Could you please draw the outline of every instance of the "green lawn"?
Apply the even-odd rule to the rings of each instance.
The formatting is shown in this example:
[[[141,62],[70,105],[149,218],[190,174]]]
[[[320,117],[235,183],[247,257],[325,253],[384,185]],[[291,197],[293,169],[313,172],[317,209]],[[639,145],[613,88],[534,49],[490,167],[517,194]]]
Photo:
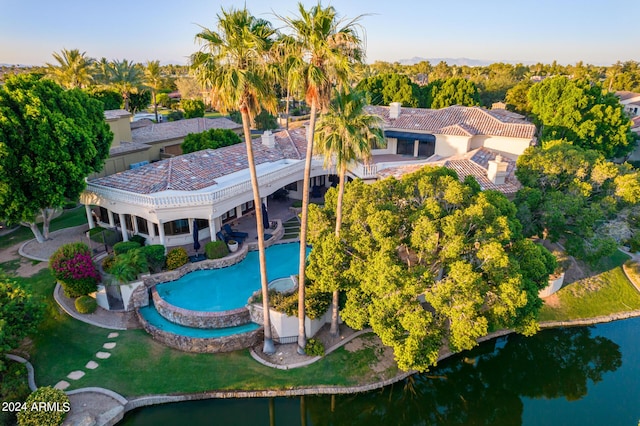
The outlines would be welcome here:
[[[283,223],[284,232],[283,239],[294,239],[299,237],[300,231],[300,221],[295,217],[288,220]]]
[[[78,226],[87,223],[86,213],[84,208],[79,207],[71,210],[66,210],[58,217],[51,221],[50,232],[56,231],[64,228]],[[35,237],[29,227],[21,226],[19,229],[9,234],[0,237],[0,250],[5,249],[15,244],[29,240]]]
[[[558,306],[554,307],[545,304],[540,313],[540,321],[555,321],[588,318],[631,310],[640,309],[640,294],[625,276],[621,266],[614,268],[594,276],[573,283],[561,289],[557,294],[559,301]]]

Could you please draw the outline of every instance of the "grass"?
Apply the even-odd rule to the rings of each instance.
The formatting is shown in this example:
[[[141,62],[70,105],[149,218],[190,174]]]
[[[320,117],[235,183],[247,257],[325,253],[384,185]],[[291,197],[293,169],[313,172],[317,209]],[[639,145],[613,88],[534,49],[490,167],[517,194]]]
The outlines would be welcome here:
[[[299,237],[300,231],[300,221],[295,217],[288,220],[283,223],[284,232],[283,239],[294,239]]]
[[[64,228],[78,226],[87,223],[86,213],[84,208],[74,208],[76,209],[66,210],[58,217],[52,220],[50,226],[50,233]],[[0,237],[0,250],[5,249],[11,246],[34,238],[33,233],[29,227],[21,226],[19,229],[9,234]]]
[[[561,289],[557,294],[559,302],[557,306],[544,305],[539,316],[540,321],[555,321],[590,318],[626,311],[640,309],[640,294],[625,276],[621,266],[617,267],[588,278],[577,281]]]

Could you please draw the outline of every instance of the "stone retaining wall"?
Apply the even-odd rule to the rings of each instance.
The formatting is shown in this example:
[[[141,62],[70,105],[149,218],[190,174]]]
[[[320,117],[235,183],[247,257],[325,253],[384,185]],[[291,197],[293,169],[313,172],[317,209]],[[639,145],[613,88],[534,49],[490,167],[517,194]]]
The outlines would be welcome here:
[[[236,334],[215,338],[201,338],[178,335],[161,330],[147,322],[139,312],[137,312],[139,320],[145,330],[156,340],[167,346],[186,352],[197,353],[212,353],[231,352],[251,347],[259,343],[263,336],[263,328],[245,333]]]
[[[196,328],[208,329],[223,328],[247,324],[251,321],[249,310],[245,307],[226,311],[210,312],[212,311],[198,311],[190,310],[175,306],[165,300],[159,295],[155,286],[151,290],[155,307],[159,314],[171,322],[185,326]]]

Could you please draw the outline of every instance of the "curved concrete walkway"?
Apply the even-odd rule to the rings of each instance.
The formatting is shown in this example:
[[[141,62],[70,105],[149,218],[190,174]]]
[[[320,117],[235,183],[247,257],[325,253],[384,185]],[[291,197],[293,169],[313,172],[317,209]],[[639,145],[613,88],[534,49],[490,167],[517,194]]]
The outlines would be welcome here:
[[[19,254],[24,257],[34,260],[47,262],[53,253],[61,246],[68,243],[79,242],[87,243],[87,239],[85,234],[88,229],[88,224],[84,224],[75,227],[62,229],[57,231],[50,232],[49,239],[39,244],[35,238],[27,241],[19,248]]]

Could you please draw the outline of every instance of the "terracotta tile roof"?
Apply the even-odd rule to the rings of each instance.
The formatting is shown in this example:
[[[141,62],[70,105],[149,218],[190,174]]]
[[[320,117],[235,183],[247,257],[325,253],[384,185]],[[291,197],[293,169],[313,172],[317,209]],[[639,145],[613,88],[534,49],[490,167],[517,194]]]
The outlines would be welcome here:
[[[123,109],[118,109],[120,110],[108,110],[104,111],[104,115],[106,120],[115,120],[119,118],[126,117],[130,117],[131,115],[129,112]]]
[[[148,146],[150,145],[133,142],[122,141],[119,146],[115,147],[111,147],[110,150],[109,156],[112,157],[134,152],[148,150],[152,147]]]
[[[516,161],[503,157],[503,161],[508,162],[507,173],[505,183],[501,185],[497,185],[493,183],[488,179],[487,174],[488,162],[495,159],[497,153],[486,148],[479,148],[462,155],[441,159],[436,156],[430,159],[429,163],[416,164],[393,167],[378,171],[379,177],[383,178],[392,176],[398,179],[404,175],[416,171],[425,166],[444,166],[452,169],[456,171],[461,181],[468,175],[474,176],[483,190],[491,189],[500,191],[505,194],[514,194],[521,186],[514,174]]]
[[[536,129],[534,125],[521,118],[516,114],[507,114],[478,107],[470,107],[454,106],[441,109],[401,108],[400,116],[395,119],[389,119],[389,107],[381,106],[369,106],[367,110],[382,117],[387,129],[396,129],[408,131],[426,132],[434,134],[473,135],[482,135],[499,136],[528,139],[533,139]]]
[[[615,94],[620,100],[621,101],[625,101],[636,97],[640,97],[640,93],[637,93],[629,91],[616,91]]]
[[[149,194],[169,190],[196,191],[216,184],[216,178],[246,169],[248,166],[245,143],[239,144],[214,150],[210,149],[195,152],[171,158],[90,181],[94,184],[141,194]],[[279,149],[270,149],[262,145],[258,140],[253,140],[254,157],[256,165],[281,160],[286,158]]]
[[[132,138],[134,142],[143,143],[151,143],[168,140],[182,138],[191,133],[199,133],[211,129],[216,128],[236,130],[241,128],[241,125],[234,122],[226,118],[194,118],[170,122],[156,123],[147,126],[136,128],[132,128]]]
[[[286,158],[296,159],[300,160],[305,158],[306,154],[306,127],[300,127],[298,128],[289,130],[285,130],[274,133],[277,145],[281,151],[282,151]]]

